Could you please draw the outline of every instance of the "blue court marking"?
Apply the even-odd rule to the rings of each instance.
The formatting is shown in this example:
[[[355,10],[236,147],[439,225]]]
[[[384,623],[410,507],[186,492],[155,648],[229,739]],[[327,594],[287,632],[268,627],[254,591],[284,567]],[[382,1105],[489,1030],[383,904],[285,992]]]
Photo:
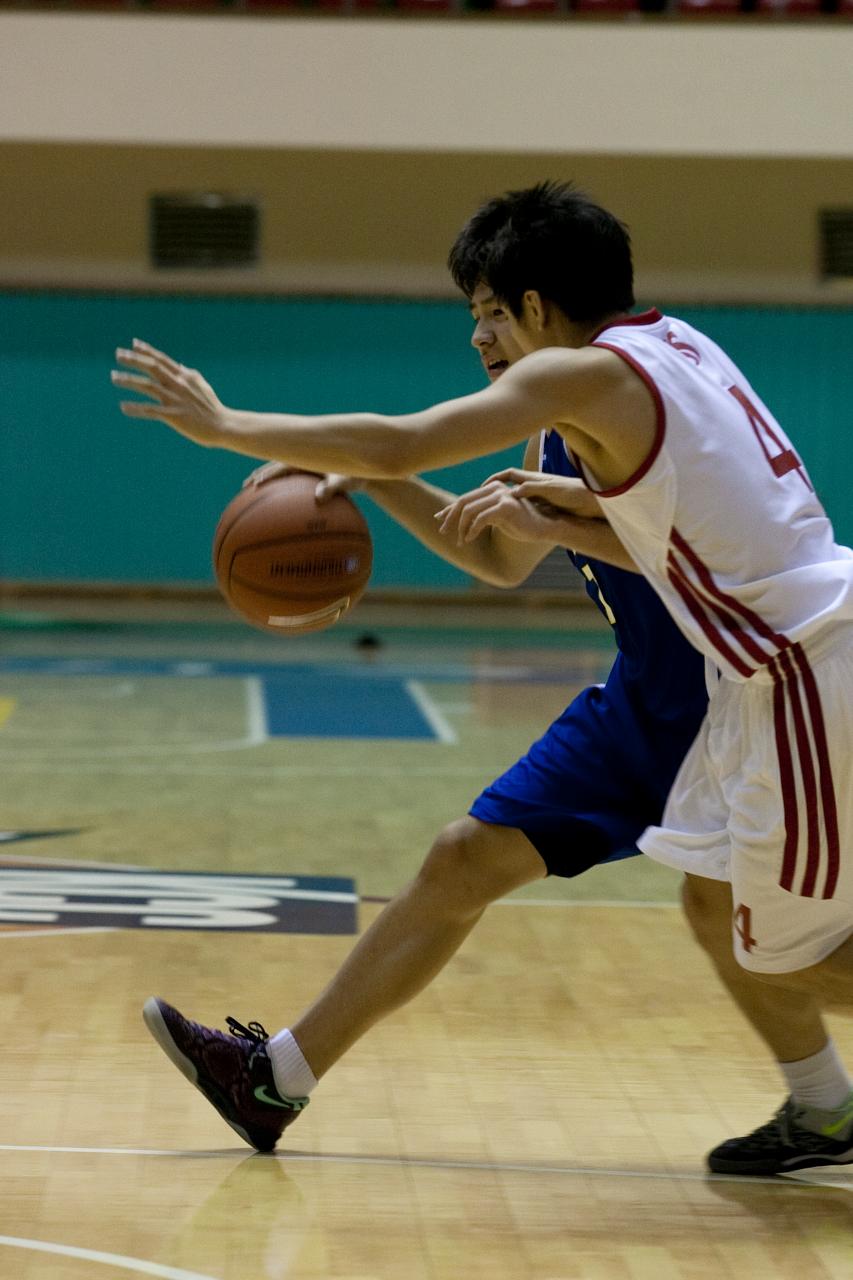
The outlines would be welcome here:
[[[435,740],[441,736],[407,689],[407,681],[438,681],[444,684],[490,682],[520,683],[589,682],[589,668],[580,671],[567,653],[565,666],[559,671],[541,672],[522,665],[485,664],[355,666],[344,664],[291,664],[236,661],[112,658],[7,657],[0,659],[0,673],[87,677],[255,678],[262,690],[265,727],[268,737],[329,737],[333,738]],[[609,655],[602,654],[602,679],[609,664]]]
[[[0,672],[79,677],[147,677],[222,678],[253,677],[259,680],[263,696],[264,721],[267,737],[322,737],[372,739],[407,739],[434,740],[439,736],[408,691],[402,677],[388,674],[371,679],[369,688],[352,671],[305,666],[269,666],[234,663],[139,661],[131,659],[79,659],[11,658],[0,661]]]
[[[437,736],[401,681],[393,678],[373,681],[368,690],[363,682],[348,676],[319,670],[297,674],[288,671],[262,678],[266,707],[267,730],[270,736],[301,736],[347,738],[431,739]]]

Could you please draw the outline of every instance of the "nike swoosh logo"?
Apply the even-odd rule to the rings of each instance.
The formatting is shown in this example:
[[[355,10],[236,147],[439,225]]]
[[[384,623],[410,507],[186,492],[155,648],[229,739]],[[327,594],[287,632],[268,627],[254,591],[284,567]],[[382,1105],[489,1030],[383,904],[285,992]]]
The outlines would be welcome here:
[[[295,1099],[287,1101],[282,1101],[269,1095],[267,1091],[266,1085],[259,1085],[254,1090],[254,1097],[258,1100],[266,1104],[291,1111],[297,1111],[302,1110],[305,1104],[305,1100],[301,1099]]]
[[[853,1112],[847,1112],[841,1120],[822,1127],[821,1131],[824,1136],[832,1136],[838,1133],[848,1125],[853,1117]]]

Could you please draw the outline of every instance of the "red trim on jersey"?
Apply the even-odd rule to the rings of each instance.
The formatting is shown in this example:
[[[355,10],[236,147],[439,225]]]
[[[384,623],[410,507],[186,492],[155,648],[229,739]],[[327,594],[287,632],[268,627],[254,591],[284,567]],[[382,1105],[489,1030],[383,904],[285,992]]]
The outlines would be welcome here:
[[[684,555],[694,569],[700,581],[710,595],[746,620],[756,633],[779,648],[791,647],[787,637],[775,632],[761,617],[735,598],[722,591],[714,581],[710,570],[674,527],[670,531],[670,538],[675,547]],[[766,654],[763,659],[766,663],[773,655]]]
[[[667,564],[667,575],[671,584],[678,593],[686,607],[707,638],[721,656],[742,675],[747,679],[754,673],[754,669],[746,665],[739,656],[729,646],[703,606],[704,602],[697,598],[695,588],[686,577],[670,552]]]
[[[663,319],[662,313],[656,308],[652,308],[640,313],[633,315],[618,316],[608,321],[595,331],[590,339],[590,343],[595,344],[598,337],[609,329],[626,326],[650,325],[658,322]]]
[[[647,457],[635,472],[619,486],[606,490],[592,489],[597,498],[608,498],[618,496],[626,492],[636,485],[647,473],[655,462],[662,446],[665,434],[666,417],[664,403],[658,387],[647,371],[630,355],[620,348],[607,343],[594,342],[590,345],[611,351],[617,355],[634,370],[650,391],[655,405],[656,419],[655,437]]]
[[[718,603],[713,597],[709,600],[707,596],[710,592],[690,580],[678,563],[671,548],[668,554],[668,563],[678,571],[684,583],[691,591],[698,605],[715,615],[722,626],[756,664],[753,668],[737,666],[741,674],[751,675],[761,666],[765,665],[773,658],[761,648],[750,634],[746,632],[740,622]],[[707,592],[703,596],[703,589]]]

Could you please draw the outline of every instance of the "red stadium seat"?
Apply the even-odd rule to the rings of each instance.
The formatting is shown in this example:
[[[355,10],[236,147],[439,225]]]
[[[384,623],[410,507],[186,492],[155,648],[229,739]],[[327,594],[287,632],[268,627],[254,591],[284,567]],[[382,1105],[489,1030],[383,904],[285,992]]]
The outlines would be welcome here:
[[[359,12],[376,11],[399,11],[429,13],[442,13],[455,11],[458,6],[455,0],[352,0],[352,6],[354,10]]]
[[[168,10],[176,12],[185,11],[197,12],[202,11],[213,12],[222,10],[225,6],[221,0],[149,0],[145,7],[155,10]]]
[[[677,0],[676,10],[680,15],[689,16],[715,16],[738,15],[742,10],[740,0]]]
[[[246,11],[272,13],[313,12],[341,12],[348,8],[348,0],[288,0],[243,0],[243,6]]]
[[[394,8],[409,12],[433,12],[437,13],[454,11],[457,7],[455,0],[396,0]]]
[[[494,7],[496,11],[519,13],[552,13],[561,11],[563,7],[561,0],[495,0]]]
[[[578,14],[609,15],[617,15],[636,12],[640,12],[640,0],[575,0],[574,9]]]
[[[821,0],[756,0],[756,13],[767,16],[792,17],[819,17],[822,11]]]

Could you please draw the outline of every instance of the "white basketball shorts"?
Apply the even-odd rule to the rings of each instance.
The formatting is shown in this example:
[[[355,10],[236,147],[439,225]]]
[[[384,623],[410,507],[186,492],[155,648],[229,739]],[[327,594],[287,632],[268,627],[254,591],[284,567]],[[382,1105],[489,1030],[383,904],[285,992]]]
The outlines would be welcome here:
[[[644,832],[637,844],[654,859],[693,874],[732,882],[734,904],[733,941],[737,960],[745,969],[770,973],[793,972],[822,961],[853,933],[853,641],[847,638],[819,656],[810,656],[794,644],[776,660],[775,673],[764,669],[744,683],[721,677],[711,693],[707,717],[675,780],[660,825]]]

